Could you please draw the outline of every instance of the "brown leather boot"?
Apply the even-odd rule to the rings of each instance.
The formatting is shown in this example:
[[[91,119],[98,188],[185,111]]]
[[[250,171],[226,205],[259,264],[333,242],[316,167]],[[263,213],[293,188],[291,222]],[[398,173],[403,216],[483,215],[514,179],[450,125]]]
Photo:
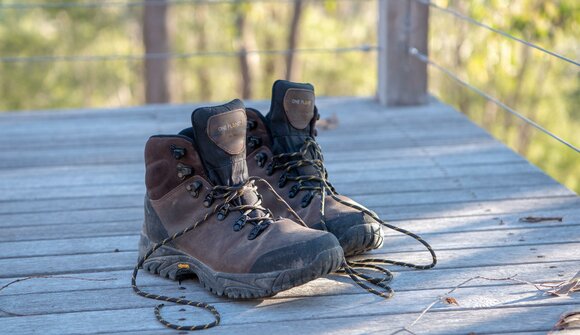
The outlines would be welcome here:
[[[247,108],[248,125],[247,158],[249,174],[265,178],[310,227],[331,232],[338,238],[346,257],[381,247],[383,239],[381,225],[369,215],[361,210],[366,208],[350,199],[337,193],[327,179],[327,175],[319,145],[315,141],[315,123],[319,117],[315,104],[315,98],[313,86],[309,84],[302,84],[279,80],[273,84],[272,101],[269,113],[264,117],[258,110]],[[273,210],[276,215],[288,216],[287,210],[273,196],[265,195],[263,204]]]
[[[196,109],[192,115],[193,128],[186,129],[179,135],[160,135],[149,138],[145,150],[147,194],[145,198],[145,219],[139,248],[142,267],[152,273],[175,279],[183,275],[195,274],[206,288],[218,295],[226,295],[231,298],[253,298],[270,296],[278,292],[302,284],[338,269],[345,257],[337,240],[332,234],[307,228],[289,219],[277,218],[264,206],[253,179],[249,179],[245,157],[246,117],[244,105],[239,99],[224,105]]]

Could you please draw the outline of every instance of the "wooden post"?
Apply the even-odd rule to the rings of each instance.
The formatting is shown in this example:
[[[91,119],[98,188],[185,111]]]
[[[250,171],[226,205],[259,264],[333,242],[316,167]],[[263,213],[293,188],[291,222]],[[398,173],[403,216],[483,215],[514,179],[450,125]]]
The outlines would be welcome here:
[[[167,2],[163,0],[145,0],[143,23],[143,41],[146,54],[163,54],[169,52],[169,48],[167,26]],[[153,58],[145,60],[145,98],[147,104],[162,103],[166,103],[170,101],[169,85],[168,82],[169,62],[167,58]]]
[[[413,0],[379,0],[379,17],[378,40],[379,49],[378,58],[378,89],[377,96],[380,103],[384,105],[394,106],[399,105],[418,105],[427,103],[427,65],[409,54],[409,48],[415,48],[423,54],[427,54],[428,44],[429,11],[428,6]]]

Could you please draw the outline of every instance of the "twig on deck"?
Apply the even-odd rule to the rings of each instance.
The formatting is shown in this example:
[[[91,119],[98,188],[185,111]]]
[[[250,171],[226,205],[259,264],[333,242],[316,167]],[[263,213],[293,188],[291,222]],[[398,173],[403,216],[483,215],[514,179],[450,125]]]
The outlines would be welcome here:
[[[70,276],[64,276],[42,275],[33,275],[35,276],[30,276],[22,278],[16,279],[0,287],[0,292],[6,288],[14,284],[32,279],[63,279],[77,280],[88,281],[99,281],[97,282],[106,281],[110,281],[118,279],[113,277],[109,278],[89,278]],[[0,308],[0,312],[7,314],[9,316],[27,316],[24,314],[20,314],[4,310],[4,309]]]
[[[52,279],[50,278],[63,279],[79,280],[88,281],[109,281],[118,279],[116,278],[104,278],[100,279],[92,278],[77,277],[71,276],[64,276],[42,275],[33,275],[35,276],[30,276],[14,280],[0,287],[0,291],[1,291],[10,286],[19,282],[20,282],[32,279]]]
[[[478,276],[472,277],[462,282],[448,291],[443,295],[438,297],[426,307],[412,323],[403,327],[392,333],[389,335],[394,335],[402,332],[406,332],[412,334],[416,334],[409,329],[412,327],[431,309],[438,303],[442,301],[452,293],[472,281],[479,279],[490,281],[510,281],[529,285],[533,286],[538,290],[543,292],[547,292],[546,290],[541,288],[542,286],[551,287],[547,285],[541,284],[536,284],[529,281],[524,280],[515,278],[518,274],[507,277],[499,278],[493,278],[482,276]]]

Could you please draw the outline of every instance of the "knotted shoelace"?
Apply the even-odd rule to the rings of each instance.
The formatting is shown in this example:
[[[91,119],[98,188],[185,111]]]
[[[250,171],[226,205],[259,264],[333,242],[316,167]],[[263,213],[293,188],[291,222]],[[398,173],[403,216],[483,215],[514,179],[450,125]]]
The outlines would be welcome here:
[[[254,183],[260,181],[266,184],[268,189],[273,193],[277,200],[285,204],[293,215],[297,218],[302,225],[306,226],[300,218],[274,190],[266,181],[258,177],[250,177],[246,182],[238,186],[214,186],[210,192],[211,198],[218,201],[202,218],[196,221],[186,228],[163,240],[153,245],[138,262],[134,268],[131,281],[131,285],[135,293],[146,298],[204,309],[211,313],[214,317],[214,321],[209,323],[196,325],[183,326],[172,323],[166,320],[161,314],[161,310],[165,304],[160,304],[155,307],[154,312],[158,321],[166,327],[178,330],[187,330],[192,331],[206,329],[216,326],[220,323],[221,318],[220,314],[214,306],[204,302],[190,300],[149,293],[144,291],[139,288],[136,282],[139,270],[148,259],[160,248],[193,230],[213,215],[217,215],[224,212],[224,208],[227,208],[225,215],[229,212],[236,211],[242,212],[242,217],[238,220],[234,226],[243,218],[243,222],[242,226],[247,223],[253,224],[254,228],[250,233],[250,239],[257,237],[274,220],[271,211],[265,208],[261,204],[261,197],[258,196],[257,200],[253,205],[245,204],[241,197],[248,192],[257,192],[257,188]],[[256,216],[248,217],[253,212]],[[251,238],[253,234],[257,234]]]
[[[374,213],[360,206],[343,201],[327,179],[328,175],[323,163],[321,150],[318,144],[312,139],[307,139],[300,152],[276,155],[272,162],[285,158],[286,162],[279,165],[275,163],[268,167],[272,171],[283,168],[287,174],[292,170],[305,166],[312,166],[317,170],[315,174],[308,175],[286,176],[287,180],[296,182],[296,193],[302,190],[307,190],[321,194],[321,204],[320,209],[322,226],[327,229],[324,221],[325,199],[325,193],[340,203],[363,212],[373,218],[383,226],[411,237],[421,243],[429,252],[432,258],[432,263],[425,265],[421,265],[393,260],[377,258],[350,260],[344,259],[339,272],[345,273],[358,285],[370,293],[386,298],[392,297],[394,292],[388,284],[393,278],[392,272],[379,264],[387,264],[418,269],[430,269],[436,265],[437,259],[434,251],[430,245],[419,236],[406,230],[387,223],[382,220]],[[217,326],[221,320],[220,314],[214,306],[203,302],[171,297],[149,293],[138,288],[136,281],[138,271],[156,250],[195,229],[198,225],[206,221],[211,215],[218,215],[227,207],[226,212],[238,211],[242,212],[242,218],[245,217],[244,222],[254,224],[254,228],[260,227],[258,234],[269,226],[273,219],[272,212],[261,205],[261,196],[254,205],[244,204],[241,198],[245,192],[257,192],[255,181],[262,182],[270,192],[274,195],[276,200],[282,203],[301,225],[308,227],[297,213],[281,198],[267,181],[258,177],[250,177],[244,184],[237,186],[215,186],[210,192],[212,199],[223,199],[222,204],[218,203],[200,219],[181,231],[155,244],[138,262],[133,271],[131,283],[133,290],[140,296],[156,300],[205,309],[213,315],[215,321],[204,324],[183,326],[172,323],[163,318],[161,311],[165,304],[157,305],[154,310],[157,320],[166,327],[178,330],[186,330],[190,331],[206,329]],[[381,273],[382,277],[373,277],[356,269],[368,269]],[[315,159],[307,159],[307,154],[312,147]],[[262,214],[252,217],[247,216],[252,212]],[[368,283],[384,290],[380,291],[366,284]]]
[[[386,264],[422,270],[431,269],[437,264],[437,257],[432,247],[418,235],[399,227],[390,224],[382,220],[373,212],[361,206],[347,202],[338,197],[338,193],[328,180],[328,174],[323,162],[323,157],[320,146],[313,138],[307,138],[301,149],[297,152],[274,155],[271,162],[267,167],[267,173],[271,174],[278,169],[284,170],[281,178],[284,183],[291,181],[295,182],[290,191],[292,196],[296,196],[300,191],[305,190],[309,191],[304,197],[302,203],[303,207],[308,206],[315,193],[321,194],[320,214],[322,227],[327,230],[325,222],[325,196],[327,195],[339,203],[365,213],[385,227],[413,238],[424,246],[430,254],[432,260],[430,264],[421,265],[399,261],[380,258],[370,258],[351,260],[345,259],[339,272],[347,274],[358,285],[370,293],[386,298],[392,297],[394,293],[393,289],[388,285],[393,278],[392,271],[380,265]],[[371,276],[356,269],[368,269],[376,273],[381,273],[380,277]],[[298,169],[302,167],[312,167],[310,174]],[[366,283],[382,288],[382,292],[366,284]]]

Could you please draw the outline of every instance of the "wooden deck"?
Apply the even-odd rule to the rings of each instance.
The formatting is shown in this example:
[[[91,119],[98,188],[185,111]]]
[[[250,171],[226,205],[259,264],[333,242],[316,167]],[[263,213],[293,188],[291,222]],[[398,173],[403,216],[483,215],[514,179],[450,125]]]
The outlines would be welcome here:
[[[424,107],[385,109],[368,99],[335,98],[318,100],[323,118],[336,113],[340,123],[338,129],[319,132],[331,180],[340,192],[355,198],[395,224],[420,234],[435,247],[440,261],[436,269],[425,271],[398,269],[392,285],[397,295],[388,301],[364,292],[347,277],[332,275],[265,300],[233,301],[208,294],[193,280],[181,284],[142,273],[140,281],[149,291],[214,303],[222,314],[222,325],[202,333],[270,334],[275,333],[389,334],[413,322],[428,305],[465,280],[478,276],[497,278],[513,276],[532,282],[559,281],[571,278],[580,268],[580,199],[451,108],[435,101]],[[109,333],[142,334],[176,333],[158,324],[152,311],[157,302],[134,295],[130,287],[130,274],[137,257],[138,233],[141,227],[144,186],[143,145],[150,134],[177,132],[187,125],[193,105],[106,110],[5,113],[0,115],[0,287],[18,278],[30,276],[51,276],[18,282],[0,291],[0,334],[86,334]],[[524,283],[476,279],[450,294],[460,305],[437,303],[410,329],[417,334],[517,333],[546,334],[564,312],[580,310],[580,296],[558,297],[547,295]],[[384,248],[374,253],[402,260],[428,261],[428,255],[412,240],[389,232]],[[165,308],[168,319],[186,324],[212,318],[203,311],[180,311],[181,306]],[[561,216],[564,220],[529,223],[518,220],[527,216]],[[267,102],[253,104],[265,111]]]

